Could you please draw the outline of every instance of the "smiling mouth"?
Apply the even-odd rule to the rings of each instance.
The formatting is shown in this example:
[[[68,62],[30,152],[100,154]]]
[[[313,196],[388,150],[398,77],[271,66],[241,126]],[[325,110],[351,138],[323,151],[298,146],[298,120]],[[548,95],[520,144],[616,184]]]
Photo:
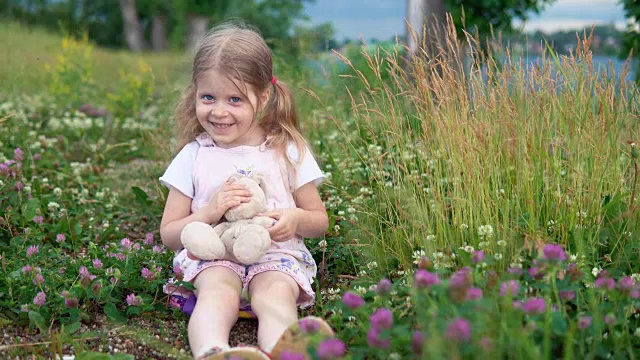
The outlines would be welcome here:
[[[210,123],[212,124],[214,128],[221,129],[226,129],[232,126],[234,124],[226,124],[214,123]]]

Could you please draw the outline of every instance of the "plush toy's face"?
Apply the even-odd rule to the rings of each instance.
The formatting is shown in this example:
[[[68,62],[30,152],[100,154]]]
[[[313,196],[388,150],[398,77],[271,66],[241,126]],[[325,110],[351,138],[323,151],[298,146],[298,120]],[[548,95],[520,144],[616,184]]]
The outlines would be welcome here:
[[[235,178],[235,183],[244,185],[251,191],[252,195],[251,199],[248,203],[243,203],[236,207],[228,210],[225,214],[225,218],[229,221],[233,221],[243,219],[251,219],[259,213],[267,211],[266,200],[266,195],[259,183],[263,181],[261,177],[243,177],[245,176]]]

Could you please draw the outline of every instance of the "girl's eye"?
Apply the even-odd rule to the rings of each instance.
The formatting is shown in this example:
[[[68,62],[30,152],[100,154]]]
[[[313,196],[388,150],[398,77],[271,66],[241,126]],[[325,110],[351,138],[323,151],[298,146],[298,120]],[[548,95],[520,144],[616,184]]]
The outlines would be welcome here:
[[[230,100],[230,102],[235,103],[237,103],[241,101],[241,98],[237,97],[231,97]]]
[[[203,99],[207,101],[211,101],[214,100],[213,96],[209,95],[203,95],[202,98]]]

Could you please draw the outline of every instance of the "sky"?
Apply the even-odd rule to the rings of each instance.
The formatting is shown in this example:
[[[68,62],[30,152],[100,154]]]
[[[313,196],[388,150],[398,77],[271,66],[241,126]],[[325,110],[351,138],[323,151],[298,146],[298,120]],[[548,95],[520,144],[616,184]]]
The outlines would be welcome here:
[[[315,3],[306,6],[306,14],[311,17],[311,25],[327,22],[333,22],[337,40],[342,40],[346,38],[357,39],[363,38],[367,40],[374,38],[383,40],[392,38],[396,34],[404,34],[405,0],[315,0]],[[617,0],[556,0],[553,4],[549,5],[538,15],[532,16],[524,25],[524,31],[531,31],[540,30],[546,32],[584,28],[596,24],[615,23],[617,27],[624,28],[625,21],[623,8]],[[520,27],[524,24],[513,24]]]

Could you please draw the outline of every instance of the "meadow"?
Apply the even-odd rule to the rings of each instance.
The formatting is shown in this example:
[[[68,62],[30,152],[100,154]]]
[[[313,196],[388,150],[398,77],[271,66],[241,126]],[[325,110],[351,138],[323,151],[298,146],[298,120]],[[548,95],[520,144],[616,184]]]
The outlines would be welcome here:
[[[319,268],[316,284],[318,302],[306,312],[327,318],[336,331],[336,339],[319,339],[309,351],[314,359],[510,358],[519,359],[639,358],[640,350],[640,223],[638,213],[638,89],[621,74],[604,73],[593,66],[587,37],[569,58],[548,52],[536,66],[510,60],[508,49],[498,57],[475,54],[471,61],[434,64],[416,56],[407,66],[398,47],[353,46],[341,54],[324,55],[323,71],[311,71],[302,65],[281,61],[276,64],[276,75],[296,89],[302,128],[327,178],[320,190],[331,220],[325,238],[306,240]],[[72,39],[1,23],[2,48],[11,50],[0,54],[0,303],[0,324],[41,336],[42,341],[21,345],[21,338],[5,339],[0,350],[12,358],[33,355],[46,358],[73,352],[84,358],[128,358],[99,345],[100,329],[91,328],[98,318],[114,337],[120,332],[168,357],[189,358],[183,351],[187,317],[170,306],[161,288],[172,275],[171,252],[161,246],[158,229],[167,190],[157,182],[173,154],[171,111],[189,76],[188,56],[180,53],[136,54],[95,48],[85,39]],[[136,324],[161,319],[177,324],[176,329],[139,329]],[[473,38],[451,41],[450,48],[459,53],[478,44]]]

